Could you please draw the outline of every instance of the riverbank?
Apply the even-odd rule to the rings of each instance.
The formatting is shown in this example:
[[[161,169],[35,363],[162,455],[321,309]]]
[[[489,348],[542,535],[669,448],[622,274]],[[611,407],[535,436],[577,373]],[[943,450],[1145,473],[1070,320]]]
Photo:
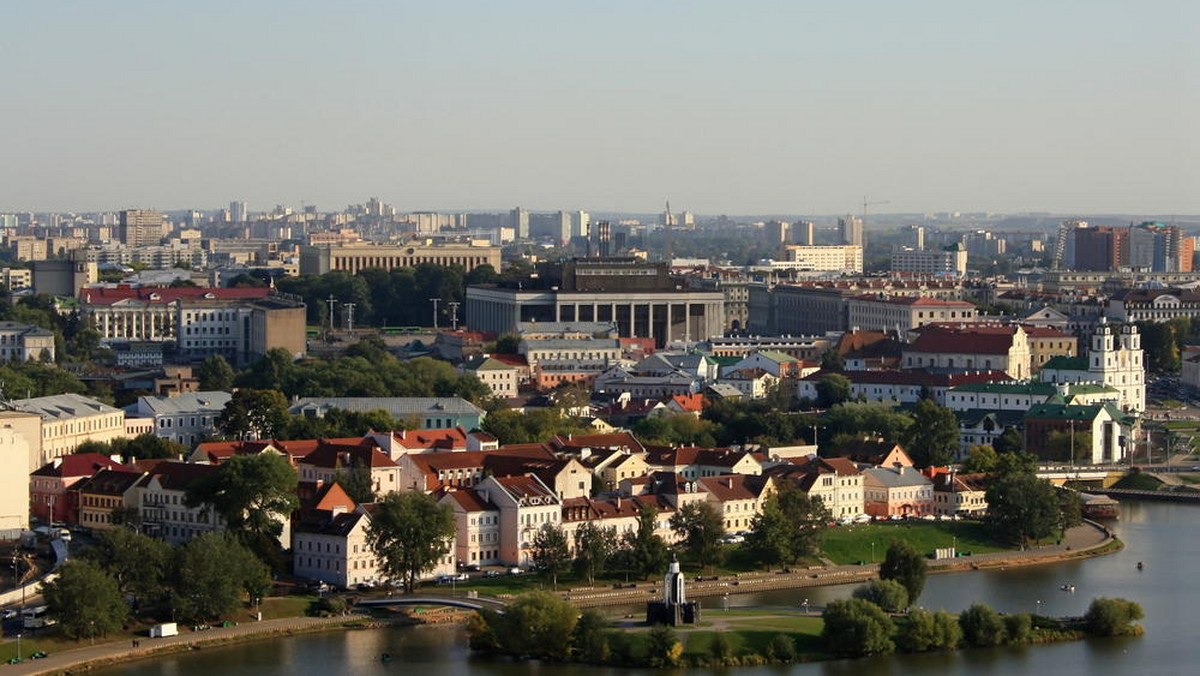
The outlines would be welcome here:
[[[304,618],[296,617],[241,624],[231,627],[218,627],[202,632],[185,631],[176,636],[159,639],[139,639],[137,648],[124,641],[103,643],[52,653],[48,657],[36,660],[27,659],[21,663],[3,666],[3,673],[23,676],[76,674],[120,663],[164,656],[176,653],[208,649],[243,642],[271,639],[307,633],[352,628],[367,628],[390,623],[375,622],[369,617],[352,615],[323,618]]]
[[[1089,521],[1068,531],[1066,537],[1058,543],[1023,550],[988,553],[930,562],[929,573],[936,574],[1041,565],[1108,554],[1120,550],[1121,544],[1110,529],[1099,523]],[[878,564],[816,566],[801,570],[789,570],[706,577],[702,576],[688,582],[687,592],[691,598],[719,597],[727,595],[866,582],[878,577]],[[643,582],[624,586],[620,589],[578,587],[559,593],[561,597],[580,608],[591,608],[635,604],[660,595],[658,582]]]

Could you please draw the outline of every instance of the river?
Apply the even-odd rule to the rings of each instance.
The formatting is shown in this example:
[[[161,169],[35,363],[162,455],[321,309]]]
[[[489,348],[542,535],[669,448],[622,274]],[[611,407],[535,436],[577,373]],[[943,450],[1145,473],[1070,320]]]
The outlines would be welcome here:
[[[1047,566],[931,576],[919,604],[930,609],[960,610],[980,600],[1003,612],[1040,612],[1053,615],[1081,615],[1094,596],[1120,596],[1139,602],[1145,610],[1145,635],[1137,638],[1093,640],[1038,646],[968,650],[948,654],[895,656],[805,665],[736,669],[737,676],[859,676],[915,676],[919,674],[1049,674],[1071,676],[1097,674],[1190,674],[1200,660],[1200,637],[1196,627],[1200,612],[1200,505],[1123,502],[1121,520],[1114,528],[1127,547],[1115,555]],[[540,676],[551,671],[556,676],[617,676],[630,670],[473,659],[461,628],[420,627],[327,633],[249,643],[123,665],[94,673],[104,676],[167,676],[197,674],[217,676],[331,675],[338,674],[366,675],[421,671],[421,676]],[[807,599],[813,606],[850,595],[852,585],[728,597],[728,606],[798,606]],[[378,656],[387,651],[397,658],[390,664],[379,663]],[[1076,585],[1074,594],[1059,590],[1063,584]],[[722,605],[722,599],[704,599],[706,606]],[[1137,571],[1137,562],[1145,562],[1144,571]]]

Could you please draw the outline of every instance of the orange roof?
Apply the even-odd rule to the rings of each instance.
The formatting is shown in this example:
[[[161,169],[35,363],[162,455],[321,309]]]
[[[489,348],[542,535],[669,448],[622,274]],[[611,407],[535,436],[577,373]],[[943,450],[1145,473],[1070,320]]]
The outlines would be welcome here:
[[[466,448],[467,433],[462,427],[428,430],[406,430],[393,432],[393,436],[396,442],[407,449],[417,449],[436,448],[449,450],[462,449]]]
[[[683,411],[690,412],[701,412],[705,401],[703,395],[699,394],[691,394],[687,395],[674,395],[669,399],[676,403]]]

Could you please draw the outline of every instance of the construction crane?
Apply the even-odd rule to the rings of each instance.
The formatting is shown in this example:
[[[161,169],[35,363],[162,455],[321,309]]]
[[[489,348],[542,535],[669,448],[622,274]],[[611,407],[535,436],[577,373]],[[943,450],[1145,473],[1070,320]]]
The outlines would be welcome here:
[[[865,222],[868,212],[868,208],[872,206],[879,205],[890,204],[890,200],[873,201],[869,201],[865,195],[862,202],[863,210],[863,218]]]

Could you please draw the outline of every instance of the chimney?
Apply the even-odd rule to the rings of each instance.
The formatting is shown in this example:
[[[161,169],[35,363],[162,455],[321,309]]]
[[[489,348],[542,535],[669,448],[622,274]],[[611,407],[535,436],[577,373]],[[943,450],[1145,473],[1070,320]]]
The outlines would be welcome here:
[[[55,469],[61,467],[62,463],[62,457],[60,456],[52,459],[52,465]]]

